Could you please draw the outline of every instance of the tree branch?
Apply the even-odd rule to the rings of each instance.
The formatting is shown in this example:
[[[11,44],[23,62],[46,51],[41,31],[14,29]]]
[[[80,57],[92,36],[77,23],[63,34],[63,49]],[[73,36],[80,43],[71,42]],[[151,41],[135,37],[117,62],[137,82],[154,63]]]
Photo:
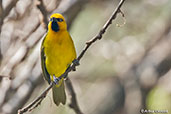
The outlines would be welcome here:
[[[121,0],[120,2],[114,11],[111,16],[107,21],[103,27],[96,36],[91,39],[90,41],[86,42],[86,46],[85,47],[80,54],[77,59],[73,61],[70,67],[68,67],[66,71],[59,77],[59,81],[63,78],[67,78],[68,73],[74,70],[77,65],[78,67],[79,63],[79,62],[84,55],[88,48],[98,40],[102,39],[103,34],[104,34],[109,26],[110,25],[111,25],[113,20],[116,18],[117,14],[121,12],[121,10],[120,9],[123,4],[125,0]],[[18,114],[23,114],[23,113],[31,110],[38,106],[46,96],[48,92],[55,84],[53,83],[51,83],[47,89],[46,87],[46,90],[36,99],[27,106],[23,108],[18,110]],[[76,113],[79,114],[81,113]],[[75,108],[74,110],[76,110]]]
[[[42,101],[46,96],[48,92],[52,87],[52,86],[55,84],[51,83],[48,88],[45,89],[40,96],[38,96],[35,100],[25,107],[19,110],[18,109],[18,114],[22,114],[28,111],[31,111],[35,108],[40,104],[41,104]]]

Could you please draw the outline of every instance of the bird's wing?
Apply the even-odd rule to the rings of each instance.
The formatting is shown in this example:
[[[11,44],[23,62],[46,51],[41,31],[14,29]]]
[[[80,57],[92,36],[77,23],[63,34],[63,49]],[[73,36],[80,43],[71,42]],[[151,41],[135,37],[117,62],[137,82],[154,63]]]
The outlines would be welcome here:
[[[51,81],[50,76],[50,74],[48,72],[46,68],[46,63],[45,65],[46,57],[44,52],[44,48],[43,44],[45,39],[47,35],[45,33],[41,46],[41,64],[44,78],[48,81],[49,85]]]

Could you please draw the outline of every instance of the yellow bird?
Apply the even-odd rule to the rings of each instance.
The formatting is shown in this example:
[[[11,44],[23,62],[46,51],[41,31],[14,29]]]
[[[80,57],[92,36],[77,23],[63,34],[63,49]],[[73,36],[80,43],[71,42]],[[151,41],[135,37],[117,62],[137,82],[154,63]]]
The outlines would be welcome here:
[[[53,81],[55,82],[58,78],[58,77],[62,75],[68,67],[76,57],[76,53],[73,41],[70,35],[67,30],[67,26],[66,22],[64,18],[61,14],[57,13],[50,15],[50,20],[48,26],[48,31],[44,37],[41,47],[41,64],[44,77],[48,82],[49,84],[52,80]],[[52,87],[53,94],[53,98],[54,102],[57,106],[61,103],[64,104],[66,103],[66,97],[64,84],[64,80],[62,79],[55,85],[57,86]]]

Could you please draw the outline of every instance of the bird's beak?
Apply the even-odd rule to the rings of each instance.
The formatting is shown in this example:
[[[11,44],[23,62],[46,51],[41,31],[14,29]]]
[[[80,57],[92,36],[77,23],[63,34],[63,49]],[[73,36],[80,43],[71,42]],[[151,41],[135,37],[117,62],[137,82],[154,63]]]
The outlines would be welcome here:
[[[56,18],[51,18],[50,21],[52,22],[51,26],[52,30],[56,32],[59,31],[59,26],[57,21]]]

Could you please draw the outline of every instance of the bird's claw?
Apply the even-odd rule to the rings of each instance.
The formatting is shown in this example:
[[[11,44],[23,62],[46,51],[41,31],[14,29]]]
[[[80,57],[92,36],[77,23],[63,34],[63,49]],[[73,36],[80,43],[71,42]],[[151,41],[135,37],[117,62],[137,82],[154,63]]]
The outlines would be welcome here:
[[[53,79],[55,84],[58,84],[60,80],[60,78],[59,78],[54,75],[53,74]]]
[[[73,64],[77,65],[76,66],[80,65],[79,60],[75,59],[73,60]]]
[[[74,59],[72,63],[76,66],[80,65],[79,61],[76,59]],[[76,71],[76,67],[74,67],[73,71]]]

